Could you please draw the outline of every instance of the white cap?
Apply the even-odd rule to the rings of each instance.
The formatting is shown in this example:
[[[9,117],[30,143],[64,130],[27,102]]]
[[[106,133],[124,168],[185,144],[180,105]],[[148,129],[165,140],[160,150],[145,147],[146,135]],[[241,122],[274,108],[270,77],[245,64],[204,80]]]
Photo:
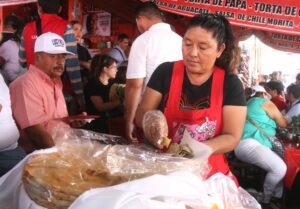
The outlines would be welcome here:
[[[51,32],[47,32],[39,36],[36,40],[34,48],[34,52],[45,52],[51,54],[70,54],[74,55],[75,54],[66,50],[66,44],[63,38],[60,36],[56,34]]]
[[[260,85],[257,85],[253,86],[250,88],[256,92],[260,92],[267,93],[264,87]]]

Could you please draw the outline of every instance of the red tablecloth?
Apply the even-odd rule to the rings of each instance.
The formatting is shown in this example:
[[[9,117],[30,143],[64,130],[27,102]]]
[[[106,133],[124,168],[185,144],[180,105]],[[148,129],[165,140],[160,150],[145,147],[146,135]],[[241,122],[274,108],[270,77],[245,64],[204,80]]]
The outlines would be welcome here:
[[[300,173],[300,149],[298,148],[286,148],[285,151],[285,162],[287,166],[287,171],[286,175],[284,179],[285,186],[290,190],[294,182],[296,176],[299,171]]]

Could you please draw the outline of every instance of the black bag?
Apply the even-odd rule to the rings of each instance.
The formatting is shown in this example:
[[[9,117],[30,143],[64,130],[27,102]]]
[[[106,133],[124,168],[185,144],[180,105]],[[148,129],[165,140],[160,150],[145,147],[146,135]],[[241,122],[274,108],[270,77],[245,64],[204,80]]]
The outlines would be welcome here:
[[[277,155],[283,159],[284,159],[284,145],[282,141],[280,140],[275,136],[271,137],[266,134],[264,130],[255,123],[251,118],[247,116],[247,120],[252,124],[267,138],[268,138],[272,145],[272,151],[274,151]]]
[[[269,137],[269,139],[272,144],[272,150],[283,159],[284,159],[284,146],[283,142],[276,137],[275,136],[273,137]]]

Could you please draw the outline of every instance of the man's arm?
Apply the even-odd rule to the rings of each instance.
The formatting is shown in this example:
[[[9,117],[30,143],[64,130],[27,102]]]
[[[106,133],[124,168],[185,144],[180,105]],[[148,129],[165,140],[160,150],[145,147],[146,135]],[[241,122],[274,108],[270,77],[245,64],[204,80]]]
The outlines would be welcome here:
[[[84,111],[84,103],[83,86],[81,77],[80,68],[77,52],[77,43],[75,40],[74,32],[73,32],[72,28],[68,25],[66,28],[64,35],[64,39],[66,43],[67,49],[69,51],[75,54],[76,55],[71,55],[66,58],[66,71],[70,80],[71,84],[72,87],[76,95],[76,98],[79,104]]]
[[[55,145],[53,140],[51,136],[50,135],[41,124],[37,124],[39,125],[34,125],[26,128],[24,129],[27,134],[29,139],[36,149],[42,149],[51,147]]]
[[[140,100],[144,79],[145,78],[140,78],[136,79],[127,79],[126,81],[125,94],[125,106],[126,110],[125,114],[126,122],[126,134],[128,138],[132,140],[136,140],[137,139],[133,136],[134,126],[134,120],[135,114]]]

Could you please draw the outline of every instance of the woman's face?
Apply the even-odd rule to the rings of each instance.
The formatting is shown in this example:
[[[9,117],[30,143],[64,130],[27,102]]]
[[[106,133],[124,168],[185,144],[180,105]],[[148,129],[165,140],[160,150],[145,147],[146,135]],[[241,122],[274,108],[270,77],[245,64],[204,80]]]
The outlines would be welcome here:
[[[212,37],[212,33],[200,27],[193,27],[188,29],[184,36],[182,46],[183,60],[187,71],[191,73],[201,73],[212,72],[216,59],[220,57],[222,53],[225,48],[225,44],[220,45],[222,46],[218,50],[217,44],[217,40]]]
[[[112,79],[116,77],[117,70],[117,66],[116,62],[113,62],[112,65],[108,66],[110,67],[105,67],[104,72],[105,70],[105,73],[110,77],[108,78],[112,78]]]
[[[75,39],[77,42],[81,40],[79,39],[81,39],[83,34],[82,33],[82,25],[80,24],[74,24],[72,27],[75,35]]]
[[[92,32],[96,32],[98,29],[98,25],[97,27],[98,21],[98,17],[95,13],[92,17],[91,22],[92,28]]]

